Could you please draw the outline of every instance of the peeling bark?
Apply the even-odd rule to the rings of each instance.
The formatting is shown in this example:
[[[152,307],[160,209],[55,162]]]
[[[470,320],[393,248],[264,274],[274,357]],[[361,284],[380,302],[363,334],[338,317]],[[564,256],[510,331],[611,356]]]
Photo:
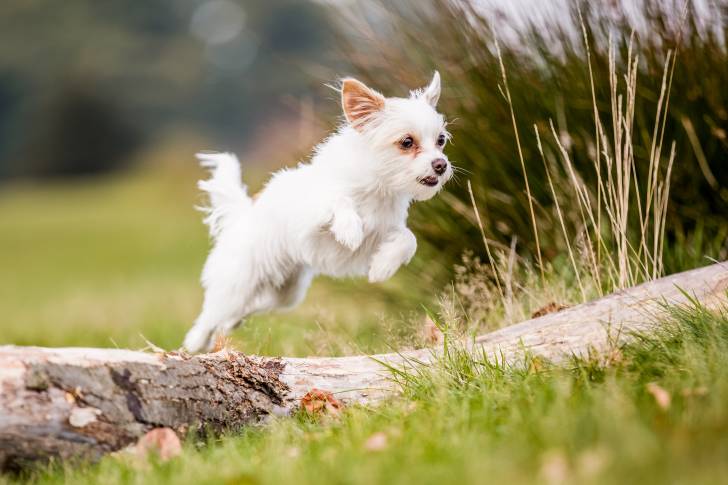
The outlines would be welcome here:
[[[409,366],[414,361],[427,363],[437,356],[438,349],[422,349],[393,354],[331,358],[284,358],[250,357],[234,351],[223,351],[213,354],[190,356],[173,352],[156,354],[118,349],[49,348],[0,346],[0,469],[17,469],[37,460],[78,458],[94,460],[105,454],[128,446],[152,428],[169,427],[182,436],[191,430],[210,429],[216,431],[234,429],[260,421],[269,415],[289,413],[298,406],[301,397],[314,388],[330,391],[345,402],[371,403],[396,393],[397,389],[382,361],[394,366]],[[478,337],[466,345],[487,355],[515,363],[526,351],[553,361],[588,352],[604,352],[624,342],[635,331],[649,331],[657,326],[665,305],[686,303],[689,295],[709,306],[725,305],[728,287],[728,264],[718,264],[656,280],[591,302],[533,319]]]

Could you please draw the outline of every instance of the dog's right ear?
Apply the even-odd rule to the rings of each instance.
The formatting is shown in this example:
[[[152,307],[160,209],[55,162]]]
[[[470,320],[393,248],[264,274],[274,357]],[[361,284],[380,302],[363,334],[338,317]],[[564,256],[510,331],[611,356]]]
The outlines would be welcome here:
[[[348,122],[352,124],[355,128],[360,130],[363,125],[375,114],[383,109],[385,104],[385,99],[383,95],[368,87],[363,83],[353,78],[346,78],[342,80],[341,91],[341,99],[343,112]]]

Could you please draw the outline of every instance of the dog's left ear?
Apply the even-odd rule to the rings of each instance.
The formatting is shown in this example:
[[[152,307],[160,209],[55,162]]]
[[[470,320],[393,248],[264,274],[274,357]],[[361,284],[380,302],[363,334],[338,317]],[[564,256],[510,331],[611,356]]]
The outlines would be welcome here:
[[[346,78],[342,80],[341,91],[341,103],[347,121],[360,131],[364,124],[384,108],[385,102],[384,96],[357,80],[352,78]]]
[[[435,71],[432,79],[428,87],[423,90],[421,97],[427,101],[435,109],[441,93],[441,82],[439,72]]]

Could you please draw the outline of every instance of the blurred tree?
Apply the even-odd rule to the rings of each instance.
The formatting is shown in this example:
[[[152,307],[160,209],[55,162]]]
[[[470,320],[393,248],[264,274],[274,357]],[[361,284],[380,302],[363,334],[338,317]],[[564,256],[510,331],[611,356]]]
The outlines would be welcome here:
[[[141,132],[131,124],[130,117],[125,116],[113,97],[106,93],[93,92],[88,86],[75,83],[66,83],[52,93],[52,98],[36,107],[27,124],[33,128],[23,133],[23,142],[20,147],[24,164],[23,172],[37,177],[82,175],[109,171],[123,164],[143,140]]]
[[[281,98],[308,96],[334,77],[337,65],[328,51],[332,36],[320,4],[310,1],[284,0],[158,0],[130,3],[124,0],[57,2],[46,0],[4,0],[0,18],[0,176],[59,174],[98,172],[125,164],[133,149],[175,125],[189,125],[211,137],[220,148],[243,148],[262,121],[290,115],[290,109]],[[104,149],[81,156],[83,134],[89,139],[103,140]],[[72,87],[63,82],[72,78]]]

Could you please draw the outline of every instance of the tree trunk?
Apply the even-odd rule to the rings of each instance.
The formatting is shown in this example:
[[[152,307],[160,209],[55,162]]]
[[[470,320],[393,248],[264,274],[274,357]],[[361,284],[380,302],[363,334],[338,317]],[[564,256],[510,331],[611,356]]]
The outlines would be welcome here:
[[[29,462],[55,457],[93,459],[127,446],[154,427],[169,427],[181,435],[192,429],[233,429],[259,421],[272,414],[287,414],[297,407],[302,397],[313,388],[329,391],[345,402],[371,403],[398,392],[389,370],[381,362],[400,367],[430,362],[442,349],[422,349],[391,354],[329,358],[285,358],[249,357],[233,350],[192,357],[174,352],[154,353],[115,349],[51,348],[1,346],[0,351],[0,469],[22,468]],[[526,351],[556,362],[570,355],[607,351],[624,342],[634,331],[646,332],[656,327],[665,304],[688,303],[688,295],[711,307],[725,304],[728,285],[728,264],[721,263],[663,278],[552,314],[519,323],[479,337],[467,346],[514,364]]]

